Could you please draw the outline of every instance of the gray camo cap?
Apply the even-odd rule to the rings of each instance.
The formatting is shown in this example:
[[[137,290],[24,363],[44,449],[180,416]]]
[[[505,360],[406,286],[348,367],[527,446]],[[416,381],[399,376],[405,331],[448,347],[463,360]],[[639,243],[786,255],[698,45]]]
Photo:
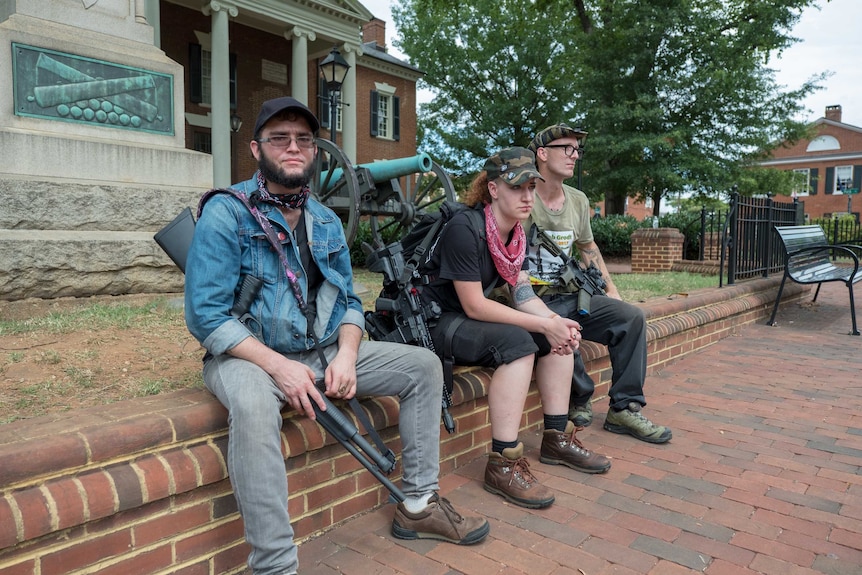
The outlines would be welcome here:
[[[574,137],[580,139],[586,136],[588,133],[580,128],[574,128],[562,123],[547,127],[536,135],[530,144],[529,149],[535,153],[538,148],[547,146],[556,140],[566,137]]]

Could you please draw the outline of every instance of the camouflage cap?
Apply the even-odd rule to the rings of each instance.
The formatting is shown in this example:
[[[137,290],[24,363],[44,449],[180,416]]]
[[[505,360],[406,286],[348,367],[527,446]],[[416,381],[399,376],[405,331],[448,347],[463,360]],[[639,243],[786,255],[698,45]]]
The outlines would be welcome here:
[[[565,124],[558,124],[548,127],[538,133],[529,145],[529,149],[535,153],[538,148],[546,146],[556,140],[566,137],[574,137],[580,140],[586,136],[587,132],[577,127],[573,128]]]
[[[534,152],[522,147],[511,147],[502,150],[487,159],[484,166],[489,181],[502,177],[506,183],[513,186],[523,184],[531,179],[536,178],[544,180],[536,168]]]

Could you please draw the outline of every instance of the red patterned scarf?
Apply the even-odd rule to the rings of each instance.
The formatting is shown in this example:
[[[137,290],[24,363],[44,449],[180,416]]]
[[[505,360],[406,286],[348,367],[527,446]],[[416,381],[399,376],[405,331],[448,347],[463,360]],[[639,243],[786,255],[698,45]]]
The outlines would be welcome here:
[[[489,250],[496,268],[501,277],[510,285],[515,285],[526,255],[526,236],[520,221],[516,222],[512,235],[512,239],[507,246],[501,241],[497,223],[490,204],[486,204],[484,208],[486,227],[487,242]]]

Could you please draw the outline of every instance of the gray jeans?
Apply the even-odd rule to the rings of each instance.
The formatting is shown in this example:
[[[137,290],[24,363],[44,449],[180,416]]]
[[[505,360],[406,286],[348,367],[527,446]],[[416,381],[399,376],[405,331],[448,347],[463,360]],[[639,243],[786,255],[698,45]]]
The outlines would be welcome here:
[[[252,548],[248,563],[255,575],[269,575],[296,572],[298,561],[288,509],[288,488],[281,446],[282,408],[287,404],[284,396],[267,373],[252,363],[227,355],[219,355],[205,362],[203,374],[206,386],[228,410],[229,435],[228,452],[228,469],[237,504],[244,523],[246,540]],[[440,360],[429,350],[413,346],[362,340],[356,366],[358,396],[397,396],[400,401],[399,429],[402,443],[402,489],[408,497],[426,494],[438,490],[440,416],[443,380]],[[303,363],[315,371],[320,382],[323,378],[323,368],[315,351],[286,355]],[[337,351],[333,344],[324,351],[330,361]]]

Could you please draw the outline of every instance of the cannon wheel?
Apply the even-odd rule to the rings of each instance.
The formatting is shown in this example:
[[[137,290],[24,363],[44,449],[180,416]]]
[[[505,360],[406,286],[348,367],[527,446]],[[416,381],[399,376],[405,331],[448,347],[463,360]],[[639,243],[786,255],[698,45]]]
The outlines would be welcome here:
[[[431,171],[421,174],[412,174],[407,176],[402,201],[399,203],[392,200],[369,216],[370,221],[372,237],[377,244],[383,245],[384,236],[392,240],[401,239],[412,226],[419,214],[438,210],[443,201],[456,201],[456,195],[453,183],[445,170],[437,162],[433,162]]]
[[[311,185],[311,191],[318,200],[333,210],[342,221],[346,238],[348,245],[352,245],[358,229],[360,214],[359,191],[359,185],[354,168],[342,150],[334,143],[327,139],[317,138],[315,142],[318,148],[318,153],[315,162],[315,169]],[[333,181],[333,174],[340,168],[340,176],[337,181]],[[321,181],[323,172],[327,172],[325,178]]]

